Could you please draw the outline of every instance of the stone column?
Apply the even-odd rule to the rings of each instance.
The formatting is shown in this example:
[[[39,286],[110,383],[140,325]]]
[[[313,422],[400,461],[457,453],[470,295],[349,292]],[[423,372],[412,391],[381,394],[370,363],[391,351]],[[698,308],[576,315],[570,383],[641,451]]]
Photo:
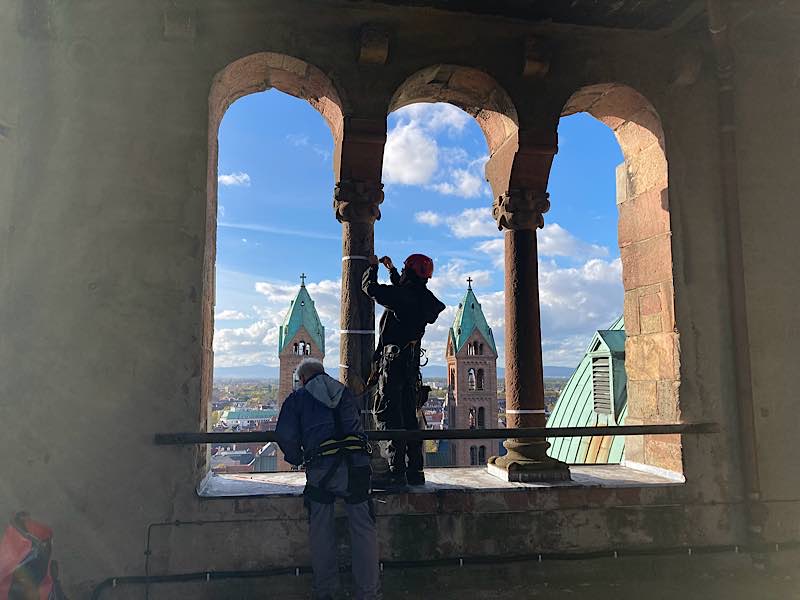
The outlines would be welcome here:
[[[371,369],[371,361],[375,346],[375,314],[374,303],[361,289],[362,276],[368,265],[368,258],[374,254],[374,222],[380,218],[379,206],[383,199],[382,183],[378,182],[369,182],[350,179],[340,181],[335,187],[334,208],[336,217],[342,224],[342,278],[340,324],[340,379],[356,394],[362,394]]]
[[[493,207],[493,215],[504,234],[505,248],[505,373],[507,422],[509,427],[545,427],[545,418],[537,255],[537,229],[544,226],[543,214],[550,208],[547,192],[528,189],[511,189],[497,198]],[[508,453],[501,457],[491,457],[488,468],[492,474],[510,481],[557,481],[570,479],[569,470],[566,464],[546,456],[549,444],[546,440],[510,439],[503,443]]]

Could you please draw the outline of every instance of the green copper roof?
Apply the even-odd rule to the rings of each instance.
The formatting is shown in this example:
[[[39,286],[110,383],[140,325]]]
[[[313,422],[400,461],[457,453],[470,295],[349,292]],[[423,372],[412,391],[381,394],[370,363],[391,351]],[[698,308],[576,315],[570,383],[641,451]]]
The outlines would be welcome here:
[[[280,327],[278,349],[279,353],[283,351],[286,345],[293,339],[300,329],[304,328],[310,337],[309,342],[313,342],[324,355],[325,349],[325,333],[314,304],[304,284],[302,284],[294,300],[291,301],[290,307]]]
[[[626,391],[617,401],[617,411],[616,422],[612,415],[595,413],[592,391],[592,362],[591,351],[601,342],[599,350],[604,350],[603,346],[607,347],[613,359],[619,361],[624,370],[624,321],[621,316],[606,330],[601,330],[595,333],[583,358],[561,392],[552,413],[549,417],[546,426],[555,427],[623,425],[627,414]],[[625,445],[625,436],[589,436],[569,438],[548,438],[551,446],[548,450],[548,455],[568,463],[576,464],[597,463],[618,463],[622,461]]]
[[[454,352],[458,352],[464,345],[474,330],[477,329],[489,344],[493,352],[497,355],[497,350],[491,329],[486,320],[480,305],[470,285],[467,291],[457,310],[453,325],[450,331],[454,344]]]

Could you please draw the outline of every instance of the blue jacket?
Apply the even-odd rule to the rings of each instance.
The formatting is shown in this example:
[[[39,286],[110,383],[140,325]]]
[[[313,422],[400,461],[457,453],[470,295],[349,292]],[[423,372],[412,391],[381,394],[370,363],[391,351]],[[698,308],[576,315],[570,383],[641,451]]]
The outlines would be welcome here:
[[[308,381],[305,386],[295,391],[287,397],[281,409],[276,428],[279,445],[289,463],[296,465],[302,464],[304,451],[312,452],[318,448],[321,443],[336,436],[333,413],[334,409],[340,411],[342,435],[359,434],[363,433],[359,411],[352,394],[347,387],[325,373],[321,373]],[[353,460],[354,467],[369,464],[369,457],[365,455],[354,455]],[[324,460],[333,460],[332,456]]]

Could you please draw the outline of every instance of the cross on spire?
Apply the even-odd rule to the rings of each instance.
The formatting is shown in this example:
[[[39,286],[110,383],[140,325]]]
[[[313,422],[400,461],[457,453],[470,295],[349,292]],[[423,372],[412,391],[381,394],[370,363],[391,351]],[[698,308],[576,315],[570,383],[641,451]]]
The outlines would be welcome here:
[[[471,282],[472,284],[473,280],[471,277],[468,277],[467,280],[468,285],[468,289],[472,290],[471,286]]]
[[[305,287],[305,281],[306,277],[307,277],[305,273],[301,273],[300,277],[301,281],[301,287]]]

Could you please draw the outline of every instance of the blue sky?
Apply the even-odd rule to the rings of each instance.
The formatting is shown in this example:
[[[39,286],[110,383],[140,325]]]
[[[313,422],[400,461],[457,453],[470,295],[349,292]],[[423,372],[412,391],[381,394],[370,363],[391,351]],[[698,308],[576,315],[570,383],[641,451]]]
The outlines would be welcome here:
[[[307,285],[326,328],[327,365],[338,365],[338,303],[341,260],[340,225],[332,214],[332,137],[323,118],[305,102],[273,90],[241,98],[228,109],[220,128],[215,364],[222,367],[277,363],[277,328],[298,286],[300,272],[308,274]],[[470,275],[501,350],[503,342],[503,297],[502,238],[490,216],[492,197],[482,171],[489,152],[479,125],[464,112],[448,104],[416,104],[390,114],[384,165],[385,201],[381,207],[382,218],[376,225],[376,253],[391,255],[397,264],[414,251],[433,256],[437,268],[430,286],[449,307],[423,340],[433,364],[443,364],[446,333]],[[609,325],[622,311],[621,270],[616,238],[615,169],[623,157],[611,130],[586,114],[563,118],[559,127],[560,148],[550,178],[551,209],[540,233],[540,272],[544,363],[574,368],[594,330]]]

